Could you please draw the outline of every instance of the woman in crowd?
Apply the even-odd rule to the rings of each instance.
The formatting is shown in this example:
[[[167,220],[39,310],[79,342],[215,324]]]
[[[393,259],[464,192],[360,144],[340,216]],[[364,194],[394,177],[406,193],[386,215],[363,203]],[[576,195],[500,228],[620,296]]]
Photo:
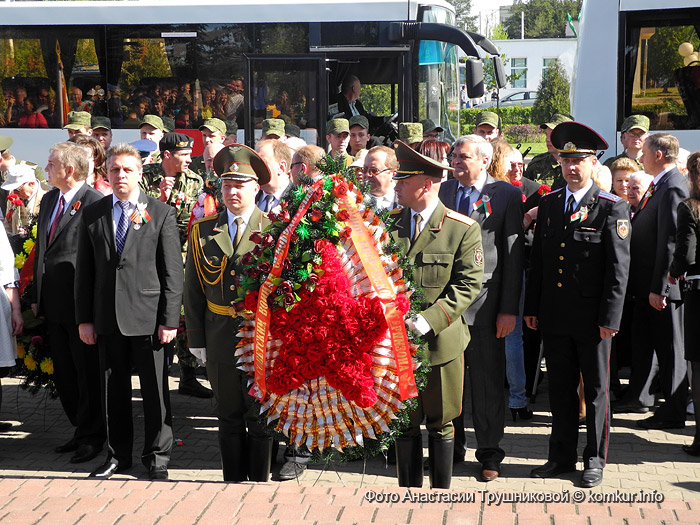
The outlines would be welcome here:
[[[112,193],[111,187],[107,179],[106,162],[106,154],[103,147],[97,140],[90,136],[79,134],[68,140],[82,146],[86,149],[86,153],[90,156],[89,160],[90,168],[86,182],[104,195],[108,195]]]
[[[19,290],[17,286],[18,275],[14,266],[14,255],[5,231],[0,231],[0,282],[4,289],[4,293],[0,293],[0,378],[5,377],[16,363],[16,343],[15,336],[21,334],[23,326],[23,321],[20,303]],[[9,430],[13,424],[6,422],[0,422],[0,432]],[[0,383],[0,406],[2,399],[2,387]]]
[[[687,163],[690,182],[690,197],[678,205],[677,218],[676,247],[668,278],[673,285],[679,280],[683,280],[682,287],[684,291],[684,331],[685,359],[691,362],[691,386],[696,426],[693,444],[682,446],[683,451],[694,456],[700,456],[700,328],[696,322],[700,314],[700,244],[699,240],[700,222],[700,150],[690,155]]]
[[[508,143],[501,139],[496,139],[491,142],[493,149],[493,157],[487,171],[493,178],[511,183],[508,173],[510,170],[510,157],[513,151],[513,149]]]
[[[630,178],[632,174],[638,171],[638,166],[636,162],[627,157],[620,157],[612,163],[610,169],[612,176],[612,192],[616,195],[628,202],[629,202],[629,192]]]
[[[22,114],[20,114],[18,122],[18,127],[23,128],[48,128],[48,125],[44,115],[36,111],[36,106],[33,99],[29,97],[24,99],[24,110]]]

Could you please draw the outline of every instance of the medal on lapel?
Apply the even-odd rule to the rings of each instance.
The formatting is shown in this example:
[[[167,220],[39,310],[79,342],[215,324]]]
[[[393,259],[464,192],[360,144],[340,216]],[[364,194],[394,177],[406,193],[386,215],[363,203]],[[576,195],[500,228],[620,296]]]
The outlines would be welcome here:
[[[141,225],[147,223],[151,218],[146,208],[146,203],[138,203],[136,208],[130,217],[130,221],[134,224],[134,230],[139,230],[141,227]]]
[[[473,207],[474,211],[483,206],[484,212],[487,219],[492,212],[489,195],[484,194],[481,199],[474,203]]]
[[[572,214],[570,218],[570,222],[572,223],[577,221],[582,222],[586,220],[588,216],[588,208],[587,206],[583,206],[576,212]]]
[[[73,205],[71,210],[70,213],[71,216],[74,216],[80,208],[81,206],[81,201],[76,201]]]

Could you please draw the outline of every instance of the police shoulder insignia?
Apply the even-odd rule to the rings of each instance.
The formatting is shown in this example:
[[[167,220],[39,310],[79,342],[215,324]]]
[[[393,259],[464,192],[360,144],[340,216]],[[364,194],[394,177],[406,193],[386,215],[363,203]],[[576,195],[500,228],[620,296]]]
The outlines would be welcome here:
[[[389,214],[392,215],[398,214],[402,212],[404,208],[402,207],[398,207],[389,211]]]
[[[468,225],[469,226],[473,225],[476,221],[467,216],[457,212],[453,210],[447,209],[446,212],[446,216],[449,218]]]
[[[611,194],[607,192],[602,191],[599,193],[599,197],[613,202],[617,202],[621,200],[619,196]]]
[[[484,262],[484,256],[482,247],[478,247],[474,249],[474,264],[478,267],[479,267],[483,266]]]
[[[617,228],[616,228],[618,236],[622,239],[626,239],[629,234],[630,229],[629,224],[629,220],[625,219],[618,219],[617,222]]]

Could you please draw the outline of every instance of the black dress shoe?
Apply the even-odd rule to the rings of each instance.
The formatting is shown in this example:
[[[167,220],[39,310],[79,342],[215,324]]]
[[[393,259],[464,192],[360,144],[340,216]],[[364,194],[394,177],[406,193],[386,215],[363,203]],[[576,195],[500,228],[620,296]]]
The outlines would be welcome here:
[[[104,479],[108,479],[115,474],[123,472],[130,468],[132,464],[126,464],[122,462],[121,463],[114,459],[110,459],[91,473],[90,473],[89,477],[92,478]]]
[[[615,401],[611,403],[611,407],[614,413],[649,413],[649,407],[643,405],[637,400],[629,401],[620,399],[622,400]]]
[[[78,445],[77,441],[72,437],[68,442],[55,448],[53,452],[60,454],[68,452],[73,452],[78,449]]]
[[[700,456],[700,441],[695,441],[690,445],[682,445],[682,450],[686,453],[693,456]]]
[[[93,459],[101,452],[102,448],[87,444],[79,446],[75,454],[70,458],[69,463],[80,463],[88,461]]]
[[[298,478],[303,474],[307,467],[306,463],[299,463],[292,461],[287,461],[280,470],[279,474],[279,478],[281,481],[285,481],[294,479]]]
[[[543,465],[532,469],[530,475],[533,478],[550,478],[558,475],[577,471],[575,464],[559,464],[550,460]]]
[[[168,480],[168,471],[166,466],[161,465],[152,466],[149,470],[149,479],[156,481]]]
[[[588,468],[583,471],[581,479],[581,487],[586,488],[591,488],[600,485],[602,481],[603,475],[603,469],[599,468]]]
[[[652,415],[651,417],[637,421],[637,426],[641,428],[648,429],[660,430],[673,429],[683,429],[685,426],[685,421],[670,421],[662,420]]]

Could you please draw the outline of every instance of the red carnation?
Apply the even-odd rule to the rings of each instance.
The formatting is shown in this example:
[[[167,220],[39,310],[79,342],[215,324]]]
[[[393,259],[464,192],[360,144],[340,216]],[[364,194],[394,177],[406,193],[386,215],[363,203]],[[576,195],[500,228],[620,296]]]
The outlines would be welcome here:
[[[525,195],[526,194],[521,194],[521,198],[523,203],[525,203],[527,199]]]
[[[316,208],[313,208],[311,212],[311,213],[310,217],[313,222],[317,222],[319,220],[323,217],[323,213],[320,209]]]
[[[395,301],[398,309],[403,316],[409,311],[410,307],[410,302],[408,298],[403,294],[398,294]]]
[[[256,244],[260,244],[262,240],[262,236],[261,236],[260,232],[255,231],[251,233],[249,237],[250,241]]]
[[[350,237],[352,230],[350,227],[346,227],[342,229],[339,235],[341,239],[346,239]]]
[[[252,311],[256,310],[257,308],[259,294],[258,291],[251,291],[245,296],[244,303],[246,309]]]
[[[344,222],[348,220],[350,216],[349,217],[349,212],[346,210],[340,210],[336,215],[337,220],[340,221]]]
[[[511,181],[511,184],[517,187],[522,187],[523,185],[522,181],[520,180],[515,180]]]
[[[552,191],[550,186],[545,184],[541,184],[538,190],[538,194],[541,195],[545,195]]]
[[[333,192],[336,197],[342,197],[346,195],[348,191],[348,187],[346,183],[344,182],[338,182],[334,187]]]
[[[324,239],[319,239],[314,241],[314,246],[313,248],[315,253],[321,254],[323,251],[326,245],[327,241]]]

